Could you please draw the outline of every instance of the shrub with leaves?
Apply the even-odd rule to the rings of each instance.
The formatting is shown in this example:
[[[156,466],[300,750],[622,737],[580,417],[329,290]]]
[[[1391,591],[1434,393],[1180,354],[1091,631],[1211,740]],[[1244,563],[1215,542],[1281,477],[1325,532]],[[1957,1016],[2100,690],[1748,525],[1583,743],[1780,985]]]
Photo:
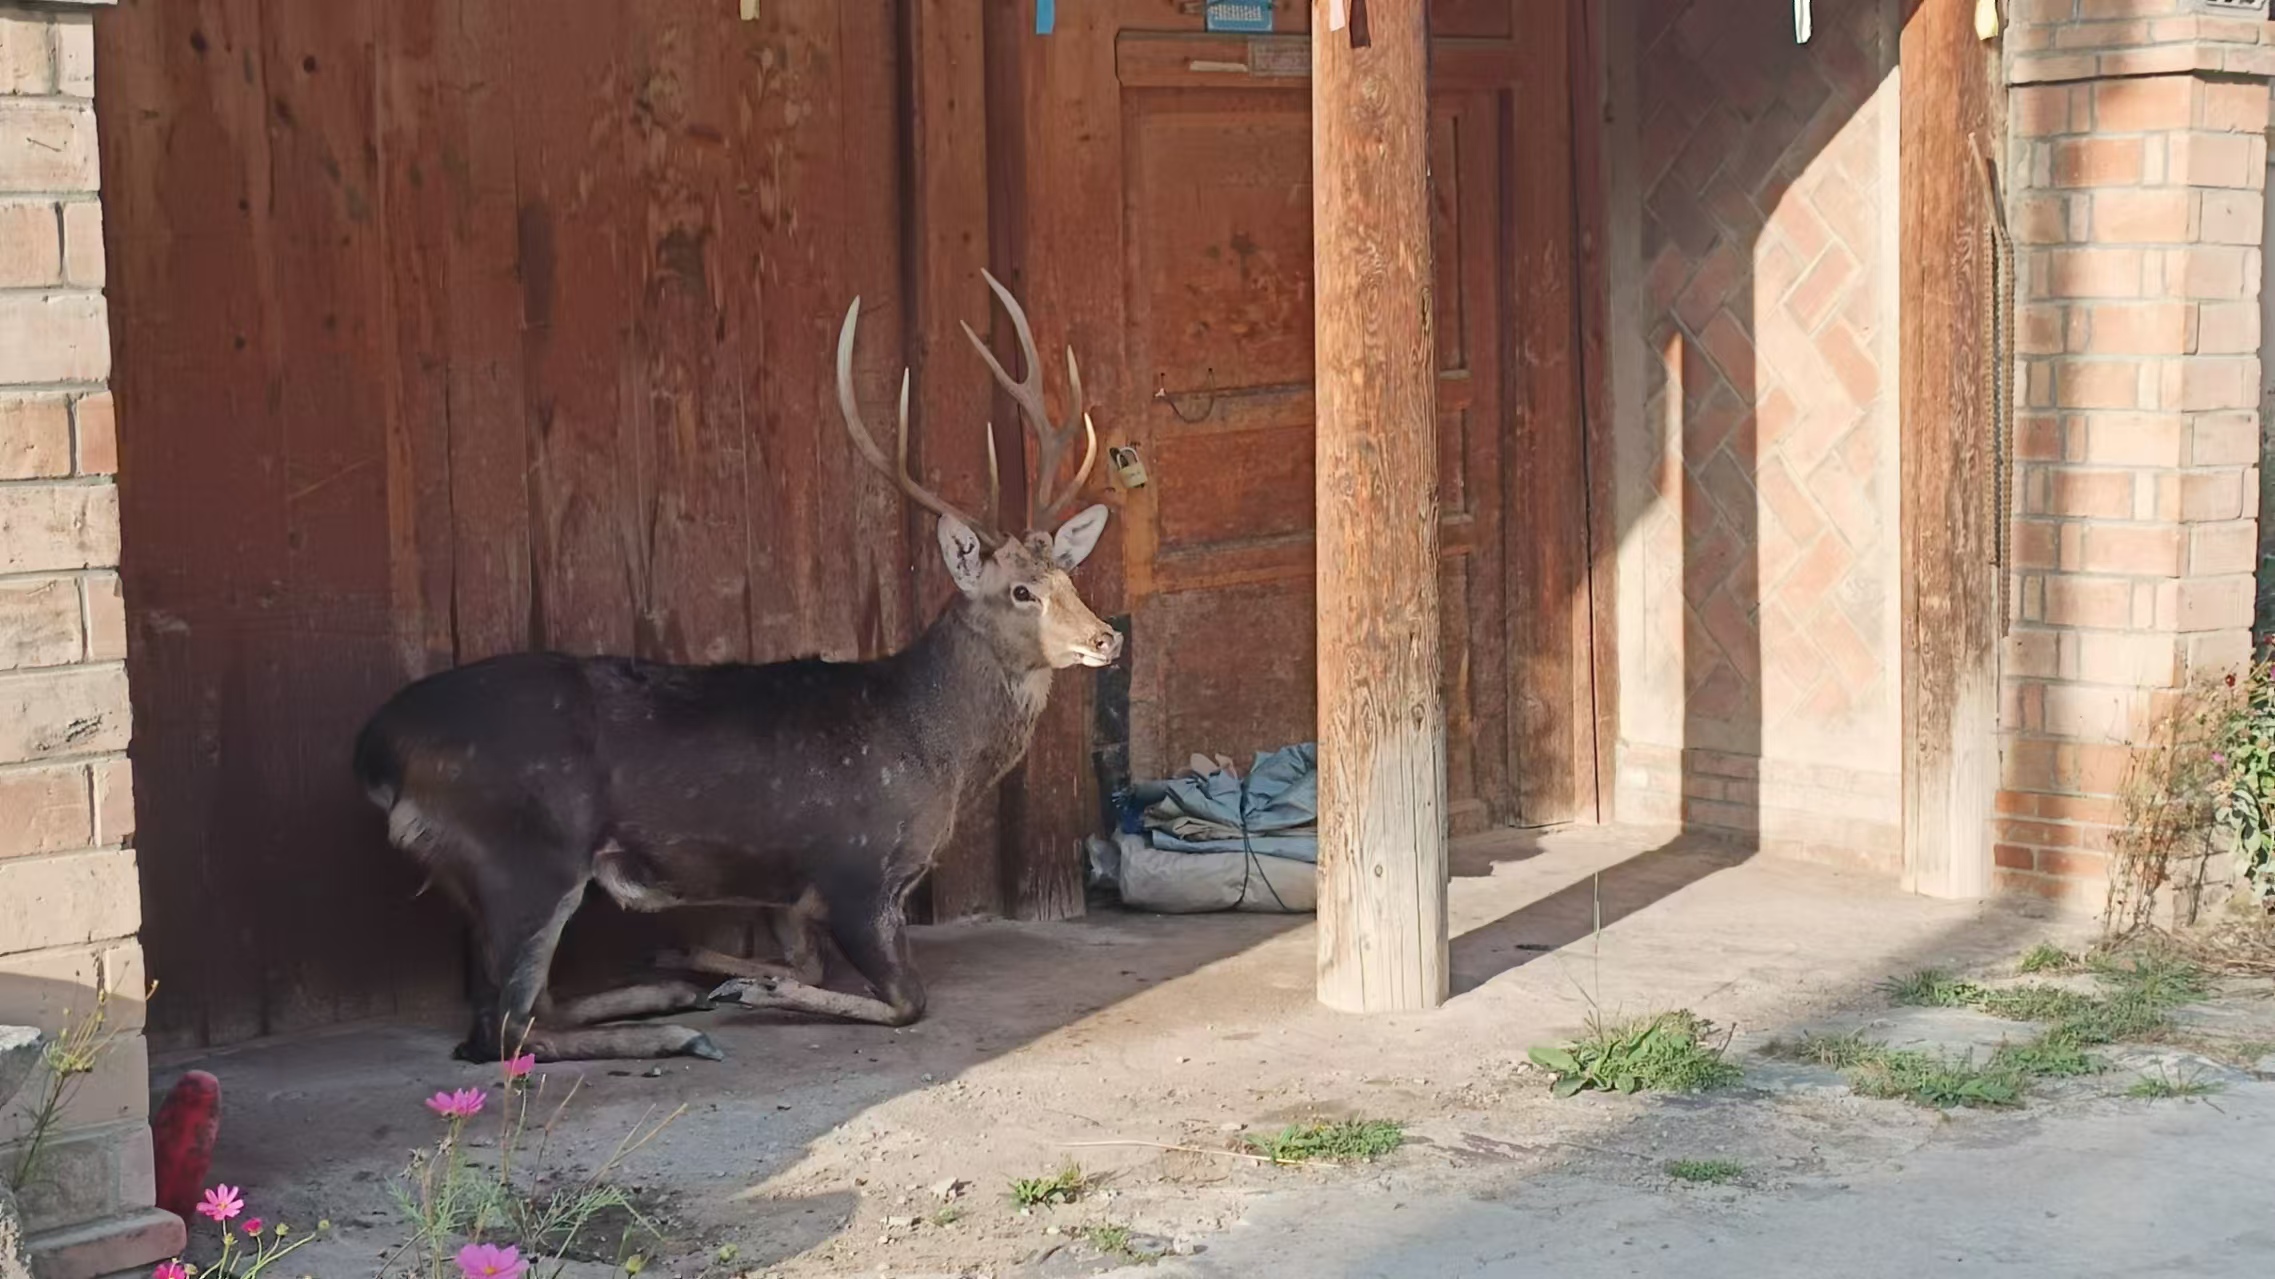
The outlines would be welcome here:
[[[1560,1098],[1591,1090],[1631,1093],[1642,1091],[1695,1092],[1726,1086],[1740,1078],[1740,1069],[1725,1059],[1727,1035],[1721,1045],[1709,1045],[1715,1029],[1711,1023],[1686,1010],[1655,1014],[1612,1026],[1592,1018],[1587,1034],[1574,1042],[1529,1050],[1531,1061],[1554,1074],[1552,1092]]]
[[[2275,907],[2275,662],[2262,658],[2253,662],[2239,678],[2231,673],[2225,683],[2235,694],[2220,709],[2211,762],[2217,771],[2212,792],[2214,815],[2220,826],[2234,835],[2238,876],[2261,902]]]

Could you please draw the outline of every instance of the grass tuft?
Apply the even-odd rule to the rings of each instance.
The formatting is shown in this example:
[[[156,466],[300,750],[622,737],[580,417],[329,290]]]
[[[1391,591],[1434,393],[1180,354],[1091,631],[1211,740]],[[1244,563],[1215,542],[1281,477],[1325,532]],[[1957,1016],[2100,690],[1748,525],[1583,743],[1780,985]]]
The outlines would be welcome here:
[[[2079,960],[2075,955],[2050,942],[2040,942],[2022,955],[2018,963],[2018,971],[2025,975],[2069,972],[2079,967]]]
[[[1723,1184],[1736,1180],[1744,1175],[1745,1169],[1740,1163],[1722,1159],[1678,1160],[1666,1165],[1666,1173],[1676,1180],[1694,1184]]]
[[[1011,1196],[1017,1207],[1028,1208],[1066,1205],[1078,1201],[1087,1186],[1087,1180],[1077,1165],[1070,1163],[1056,1174],[1048,1177],[1025,1178],[1014,1180],[1011,1186]]]
[[[1727,1086],[1737,1081],[1743,1072],[1723,1055],[1728,1043],[1709,1046],[1715,1027],[1686,1009],[1610,1025],[1592,1019],[1587,1033],[1578,1040],[1554,1047],[1535,1047],[1528,1053],[1533,1062],[1554,1074],[1552,1092],[1559,1098],[1588,1090],[1635,1092],[1696,1092]]]
[[[2010,1106],[2019,1102],[2026,1088],[2026,1078],[2011,1064],[1994,1057],[1989,1064],[1978,1065],[1970,1058],[1953,1059],[1940,1054],[1895,1049],[1853,1033],[1841,1036],[1807,1037],[1783,1051],[1784,1055],[1841,1070],[1859,1095],[1883,1099],[1898,1099],[1933,1108]]]
[[[1126,1225],[1102,1224],[1089,1227],[1085,1232],[1087,1239],[1102,1256],[1122,1264],[1136,1264],[1151,1265],[1160,1260],[1156,1255],[1140,1251],[1133,1246],[1131,1229]]]
[[[2128,1097],[2145,1100],[2168,1100],[2198,1098],[2208,1096],[2221,1090],[2222,1085],[2216,1081],[2203,1080],[2197,1072],[2176,1076],[2167,1069],[2161,1069],[2157,1075],[2143,1075],[2125,1090]]]
[[[1397,1150],[1406,1139],[1402,1123],[1385,1120],[1348,1120],[1289,1126],[1274,1134],[1247,1136],[1247,1143],[1279,1165],[1315,1161],[1366,1163]]]

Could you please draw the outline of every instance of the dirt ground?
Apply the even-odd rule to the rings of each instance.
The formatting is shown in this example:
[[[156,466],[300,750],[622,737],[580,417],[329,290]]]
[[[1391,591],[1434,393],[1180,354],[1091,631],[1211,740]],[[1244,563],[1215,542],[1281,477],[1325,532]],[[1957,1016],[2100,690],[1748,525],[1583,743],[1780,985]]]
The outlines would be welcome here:
[[[584,1081],[549,1153],[556,1163],[589,1166],[646,1117],[687,1111],[625,1164],[623,1176],[666,1227],[651,1275],[1087,1275],[1114,1267],[1084,1236],[1091,1225],[1125,1226],[1160,1258],[1157,1275],[1662,1274],[1680,1249],[1759,1260],[1714,1238],[1778,1240],[1769,1206],[1858,1201],[1890,1165],[1968,1164],[1970,1149],[2019,1151],[2065,1113],[2109,1130],[2055,1149],[2154,1141],[2160,1115],[2189,1115],[2231,1159],[2275,1161],[2274,1108],[2251,1096],[2166,1112],[2088,1092],[2007,1115],[1946,1115],[1853,1097],[1809,1079],[1765,1079],[1715,1099],[1550,1098],[1525,1049],[1578,1030],[1594,1007],[1612,1015],[1686,1007],[1739,1032],[1738,1048],[1882,1002],[1875,983],[1922,966],[1989,968],[2042,940],[2077,941],[2083,924],[2014,906],[1928,902],[1878,881],[1648,831],[1591,829],[1536,838],[1504,833],[1460,845],[1451,893],[1456,997],[1433,1014],[1358,1018],[1326,1012],[1312,1000],[1313,931],[1308,917],[1100,915],[1065,925],[966,924],[919,930],[919,959],[932,996],[927,1020],[899,1031],[724,1012],[700,1017],[728,1061],[545,1067],[549,1092]],[[438,1128],[418,1100],[436,1089],[486,1084],[493,1072],[449,1060],[456,1027],[367,1026],[159,1064],[159,1090],[192,1065],[221,1077],[226,1111],[213,1176],[240,1185],[271,1219],[334,1221],[335,1235],[296,1257],[295,1274],[368,1275],[400,1232],[386,1182]],[[1278,1169],[1222,1153],[1239,1135],[1314,1116],[1392,1118],[1408,1125],[1408,1147],[1359,1169]],[[1052,1173],[1072,1161],[1095,1180],[1081,1203],[1023,1213],[1009,1199],[1011,1180]],[[1658,1168],[1670,1157],[1741,1158],[1748,1179],[1713,1191],[1671,1187]],[[1885,1273],[1940,1273],[1928,1235],[1896,1231],[1916,1252]],[[1882,1274],[1873,1257],[1806,1273]],[[2225,1274],[2217,1267],[2113,1273]]]

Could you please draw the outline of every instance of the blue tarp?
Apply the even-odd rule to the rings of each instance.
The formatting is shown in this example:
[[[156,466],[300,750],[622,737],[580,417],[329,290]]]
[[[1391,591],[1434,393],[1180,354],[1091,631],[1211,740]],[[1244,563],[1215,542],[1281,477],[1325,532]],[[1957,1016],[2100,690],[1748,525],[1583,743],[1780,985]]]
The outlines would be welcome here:
[[[1143,808],[1142,823],[1150,845],[1161,850],[1194,853],[1246,852],[1317,863],[1317,781],[1315,744],[1303,743],[1260,754],[1245,777],[1236,776],[1228,769],[1138,785],[1131,796]]]

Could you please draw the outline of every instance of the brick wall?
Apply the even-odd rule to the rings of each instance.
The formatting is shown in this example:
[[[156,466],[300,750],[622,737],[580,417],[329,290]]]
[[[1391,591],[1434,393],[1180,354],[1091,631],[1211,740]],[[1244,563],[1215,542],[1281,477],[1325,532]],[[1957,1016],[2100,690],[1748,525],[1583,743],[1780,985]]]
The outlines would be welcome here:
[[[153,1209],[147,1065],[140,1029],[145,984],[140,953],[132,787],[125,752],[130,731],[119,560],[114,411],[104,384],[109,364],[95,139],[92,9],[81,3],[19,4],[0,0],[0,1022],[57,1029],[93,1008],[97,991],[110,992],[111,1026],[122,1032],[97,1072],[83,1081],[33,1184],[17,1188],[40,1279],[70,1279],[146,1266],[178,1249],[182,1223]],[[0,1114],[0,1167],[14,1167],[12,1147],[24,1134],[28,1096]]]
[[[2009,196],[2018,249],[2018,397],[2013,582],[2017,617],[2003,660],[2003,772],[1994,852],[1999,886],[2099,904],[2128,755],[2181,686],[2246,659],[2253,611],[2265,131],[2275,54],[2265,22],[2195,15],[2182,0],[2017,0],[2006,45],[2010,84]]]
[[[1614,230],[1615,271],[1625,273],[1614,316],[1641,375],[1616,392],[1620,531],[1620,817],[1744,832],[1763,847],[1894,871],[1901,855],[1899,767],[1895,263],[1894,7],[1877,0],[1816,0],[1813,42],[1795,46],[1790,6],[1707,0],[1635,0],[1607,14],[1607,24],[1632,46],[1615,51],[1613,119],[1632,119],[1634,133],[1613,136],[1614,219],[1640,216],[1640,226]]]

